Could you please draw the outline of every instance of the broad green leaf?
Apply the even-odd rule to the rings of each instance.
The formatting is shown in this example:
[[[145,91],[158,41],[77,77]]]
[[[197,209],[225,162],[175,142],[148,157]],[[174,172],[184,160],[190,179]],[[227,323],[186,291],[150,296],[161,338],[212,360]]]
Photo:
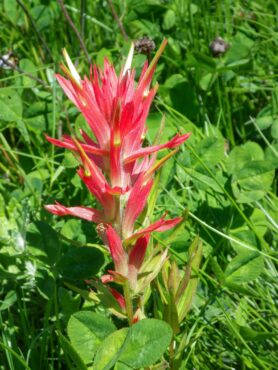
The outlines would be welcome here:
[[[0,278],[1,280],[6,279],[16,280],[18,278],[18,274],[16,273],[14,273],[7,271],[0,265]]]
[[[266,192],[262,190],[248,191],[244,191],[238,192],[238,190],[234,190],[234,194],[235,194],[238,203],[248,203],[255,202],[261,199],[265,196]],[[234,187],[232,188],[234,189]]]
[[[60,256],[60,254],[61,248],[59,239],[57,234],[55,230],[49,225],[41,221],[36,221],[35,224],[41,235],[42,241],[42,248],[45,252],[48,258],[49,263],[52,265],[56,263]]]
[[[256,299],[260,299],[260,296],[255,292],[245,285],[235,283],[231,282],[225,281],[225,287],[232,291],[233,292],[239,293],[245,296],[248,296]]]
[[[266,129],[272,125],[274,121],[274,117],[270,115],[266,115],[266,116],[257,117],[256,119],[256,123],[261,130],[265,130]]]
[[[172,331],[169,325],[163,321],[155,319],[144,319],[132,326],[129,330],[129,335],[127,336],[125,345],[119,357],[118,361],[130,366],[136,369],[149,366],[159,360],[169,346],[172,336]]]
[[[9,244],[10,240],[10,229],[16,229],[16,225],[15,222],[11,221],[6,217],[6,213],[5,211],[6,207],[6,203],[4,198],[1,193],[0,196],[0,243],[3,244]]]
[[[22,104],[20,96],[17,93],[14,89],[8,88],[1,88],[0,91],[0,119],[6,121],[11,122],[15,121],[15,122],[22,119]]]
[[[230,152],[229,156],[226,161],[227,170],[229,174],[234,175],[240,170],[241,170],[246,163],[249,163],[254,160],[263,160],[264,158],[264,153],[262,149],[259,144],[250,141],[241,146],[237,146]]]
[[[39,292],[43,298],[47,300],[52,299],[55,292],[55,290],[56,282],[53,274],[52,271],[42,268],[36,272],[36,287]]]
[[[114,367],[114,370],[133,370],[134,368],[127,365],[123,363],[119,362],[117,362]]]
[[[235,318],[236,324],[240,325],[241,326],[245,326],[248,320],[248,302],[246,298],[245,297],[241,299],[238,306],[237,306]]]
[[[25,178],[25,186],[27,191],[42,193],[45,182],[49,177],[49,171],[44,169],[43,169],[39,171],[33,171],[27,174]]]
[[[278,142],[274,142],[266,148],[265,155],[265,159],[270,162],[273,163],[276,168],[278,168]]]
[[[246,228],[245,230],[239,229],[241,230],[231,230],[232,235],[236,237],[237,239],[242,241],[256,249],[258,248],[257,242],[257,238],[254,232]],[[250,253],[250,251],[246,250],[247,249],[233,241],[231,241],[231,244],[234,250],[239,254]]]
[[[43,115],[41,114],[36,116],[28,118],[25,118],[24,121],[25,122],[28,129],[29,130],[35,133],[38,138],[39,141],[43,141],[44,139],[44,137],[42,137],[41,132],[45,132],[47,127],[47,122],[51,119],[50,114]]]
[[[234,177],[236,181],[241,181],[250,179],[250,177],[260,176],[271,173],[275,169],[272,163],[262,160],[256,160],[244,165],[236,174]],[[257,181],[252,181],[252,184],[251,184],[247,182],[248,186],[252,189],[260,189],[263,184],[267,187],[272,181],[272,176],[271,179],[265,178],[263,179],[259,178],[261,182],[258,185]]]
[[[199,52],[193,52],[193,56],[195,60],[198,67],[200,67],[204,68],[209,71],[215,71],[216,67],[216,60],[211,57],[206,55]]]
[[[214,73],[208,73],[204,75],[199,82],[200,88],[205,91],[206,91],[210,90],[213,84],[216,79],[217,75]]]
[[[244,66],[249,63],[250,63],[250,58],[243,58],[233,62],[230,62],[224,66],[217,69],[218,71],[223,70],[225,71],[230,70]],[[243,81],[241,84],[241,86],[246,88],[247,90],[251,92],[255,92],[257,90],[258,86],[249,82],[244,83]]]
[[[267,231],[268,227],[268,221],[265,214],[259,209],[255,208],[250,218],[255,227],[257,235],[264,236]]]
[[[251,201],[255,201],[261,199],[264,195],[270,188],[273,181],[275,165],[273,163],[262,160],[256,160],[245,164],[244,166],[233,175],[232,184],[233,191],[236,197],[238,202],[247,203]]]
[[[78,160],[76,158],[71,152],[67,151],[65,151],[64,156],[62,163],[62,165],[66,168],[74,168],[78,166],[79,164]]]
[[[176,22],[176,16],[175,12],[171,9],[168,9],[164,15],[163,22],[163,26],[162,24],[163,29],[168,30],[175,26]]]
[[[197,171],[192,168],[188,168],[188,170],[187,170],[189,174],[192,178],[195,183],[196,181],[196,186],[197,186],[201,189],[206,190],[207,186],[208,187],[212,188],[215,192],[223,193],[223,190],[215,180],[215,179],[208,175],[206,175]]]
[[[3,311],[7,309],[13,305],[17,300],[17,295],[15,291],[14,290],[10,290],[0,302],[0,311]]]
[[[215,165],[225,158],[225,143],[223,137],[220,135],[216,136],[218,137],[210,136],[205,138],[201,140],[195,145],[194,149],[197,153],[199,157],[201,157],[205,164],[206,163],[210,167]],[[192,160],[192,164],[194,165],[199,163],[197,159],[193,158]]]
[[[113,333],[103,341],[96,355],[94,365],[94,370],[110,370],[116,362],[119,369],[120,363],[135,369],[150,366],[159,360],[169,345],[172,337],[172,331],[169,325],[163,321],[155,319],[144,319],[133,325],[132,327],[119,330]]]
[[[68,323],[67,329],[70,340],[73,346],[82,359],[86,364],[92,362],[94,355],[102,341],[110,334],[116,330],[116,328],[112,322],[109,319],[102,315],[88,311],[80,311],[73,314],[70,319]]]
[[[181,43],[176,41],[178,40],[176,39],[175,39],[168,34],[167,37],[168,42],[167,47],[167,51],[169,52],[170,56],[174,58],[176,57],[180,57],[181,53]]]
[[[82,220],[74,218],[73,218],[66,221],[61,230],[61,234],[67,238],[67,239],[76,241],[80,243],[82,245],[86,243],[86,236],[82,228]]]
[[[70,279],[83,279],[90,278],[96,275],[100,269],[104,262],[104,258],[102,253],[97,249],[89,247],[73,247],[75,248],[70,248],[68,252],[62,257],[58,264],[58,268],[63,277]]]
[[[168,89],[174,88],[175,86],[179,84],[187,81],[185,77],[183,75],[179,74],[173,74],[166,80],[163,86],[164,87],[166,87]]]
[[[278,119],[275,119],[271,128],[271,135],[273,139],[278,139]]]
[[[229,264],[226,269],[225,273],[226,277],[226,281],[229,283],[234,283],[238,284],[248,282],[258,278],[264,269],[264,261],[263,257],[258,254],[260,253],[254,252],[250,252],[248,253],[242,253],[235,257]]]
[[[24,122],[22,118],[22,102],[20,97],[14,89],[6,88],[0,88],[0,131],[4,129],[8,125],[4,125],[4,122],[13,123],[16,128],[20,131],[26,141],[28,142],[30,141],[28,133]]]
[[[124,328],[115,332],[110,335],[104,340],[100,346],[98,351],[96,354],[94,362],[94,370],[108,370],[112,368],[115,364],[119,357],[119,356],[124,349],[125,348],[126,340],[128,340],[129,333],[130,333],[128,328]]]
[[[216,277],[219,281],[219,282],[223,283],[225,279],[225,276],[223,271],[221,267],[218,262],[217,258],[215,257],[211,258],[210,257],[209,265]]]
[[[59,303],[61,308],[61,312],[66,321],[68,321],[69,317],[76,312],[78,312],[80,307],[81,301],[81,294],[76,294],[70,290],[63,287],[58,288],[58,293]],[[85,291],[88,297],[89,292]]]
[[[175,109],[181,113],[189,119],[193,119],[198,112],[199,108],[198,101],[196,93],[192,88],[192,84],[188,81],[183,82],[176,85],[169,91],[170,97],[171,102],[174,109]],[[167,129],[167,122],[166,127]]]
[[[5,15],[15,26],[16,24],[20,13],[18,8],[18,4],[16,0],[4,0],[3,3],[4,11],[3,15]]]
[[[51,28],[54,18],[54,14],[51,10],[49,6],[41,5],[37,5],[32,8],[30,12],[32,16],[36,23],[36,27],[37,27],[39,31],[46,31],[50,26]]]
[[[199,11],[199,6],[197,4],[193,3],[189,3],[189,7],[188,10],[190,11],[190,15],[193,16]]]
[[[74,363],[78,370],[87,370],[87,367],[79,355],[73,347],[67,338],[63,336],[60,332],[57,332],[57,333],[59,340],[64,352],[69,356]]]
[[[159,24],[156,22],[152,22],[148,20],[144,19],[137,19],[130,22],[129,27],[132,31],[134,38],[138,38],[143,35],[146,34],[153,35],[151,36],[156,37],[156,35],[159,35],[161,31],[160,30]],[[140,11],[143,6],[144,2],[140,1],[139,5],[140,9]]]
[[[20,67],[23,71],[28,73],[35,77],[37,77],[37,73],[36,68],[32,61],[31,61],[28,59],[23,58],[22,60],[21,58],[19,65]],[[23,75],[22,78],[23,87],[30,88],[34,87],[37,83],[34,79],[32,79],[26,75]]]
[[[242,60],[247,62],[249,61],[251,48],[253,45],[254,41],[246,36],[242,33],[241,32],[237,32],[237,33],[233,38],[232,43],[231,41],[231,46],[227,52],[225,59],[226,59],[226,66],[230,66],[237,67]]]

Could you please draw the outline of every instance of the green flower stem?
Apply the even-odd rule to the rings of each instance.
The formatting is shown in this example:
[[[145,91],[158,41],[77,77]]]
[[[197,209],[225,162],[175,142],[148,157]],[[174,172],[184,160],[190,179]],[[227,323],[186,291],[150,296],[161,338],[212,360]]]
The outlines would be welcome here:
[[[174,339],[172,339],[172,340],[169,347],[169,353],[170,357],[169,361],[170,369],[174,369],[174,358],[175,354],[174,347]]]
[[[129,326],[131,326],[133,322],[133,309],[132,300],[131,296],[130,291],[129,281],[126,281],[123,286],[125,302],[126,304],[126,311],[129,324]]]

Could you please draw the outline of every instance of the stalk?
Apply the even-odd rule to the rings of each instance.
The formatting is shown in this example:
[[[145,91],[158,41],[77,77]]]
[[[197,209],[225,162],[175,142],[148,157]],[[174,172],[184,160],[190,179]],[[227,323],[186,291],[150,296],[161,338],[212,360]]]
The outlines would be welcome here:
[[[170,369],[174,369],[174,358],[175,354],[174,347],[174,339],[172,339],[172,340],[169,347],[169,358],[170,356],[169,361]]]
[[[132,300],[131,296],[130,291],[129,281],[127,280],[124,284],[123,286],[125,302],[126,304],[126,310],[129,326],[132,326],[133,322],[133,309]]]
[[[117,231],[120,237],[122,237],[122,219],[121,214],[122,216],[121,201],[121,197],[120,195],[116,195],[114,196],[115,204],[115,212],[113,224],[114,227]]]
[[[123,290],[126,306],[126,310],[129,326],[132,326],[133,322],[133,307],[129,280],[126,280],[123,286]],[[114,227],[115,227],[122,239],[122,215],[123,211],[122,207],[121,196],[117,196],[115,197],[116,201],[116,210]]]

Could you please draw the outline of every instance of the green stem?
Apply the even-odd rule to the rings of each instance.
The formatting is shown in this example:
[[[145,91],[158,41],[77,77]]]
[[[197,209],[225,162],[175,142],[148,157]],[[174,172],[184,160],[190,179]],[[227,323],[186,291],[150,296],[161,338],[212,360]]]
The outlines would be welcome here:
[[[170,357],[169,361],[170,369],[174,369],[174,354],[175,356],[174,347],[174,339],[172,339],[172,340],[169,347],[169,353]]]
[[[129,324],[129,326],[132,326],[133,320],[133,309],[132,300],[131,296],[130,291],[129,281],[126,281],[123,287],[124,292],[124,296],[126,305],[126,311]]]

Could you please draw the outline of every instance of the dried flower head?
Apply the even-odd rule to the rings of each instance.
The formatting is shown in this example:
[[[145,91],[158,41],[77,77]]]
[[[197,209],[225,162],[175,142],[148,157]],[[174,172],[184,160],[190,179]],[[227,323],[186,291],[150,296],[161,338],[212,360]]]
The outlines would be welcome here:
[[[135,41],[134,46],[136,52],[144,54],[148,54],[155,49],[156,46],[154,41],[148,37],[146,36],[144,36],[144,37]]]
[[[229,49],[230,45],[224,39],[219,36],[212,41],[210,45],[210,49],[214,57],[218,57],[224,54]]]

